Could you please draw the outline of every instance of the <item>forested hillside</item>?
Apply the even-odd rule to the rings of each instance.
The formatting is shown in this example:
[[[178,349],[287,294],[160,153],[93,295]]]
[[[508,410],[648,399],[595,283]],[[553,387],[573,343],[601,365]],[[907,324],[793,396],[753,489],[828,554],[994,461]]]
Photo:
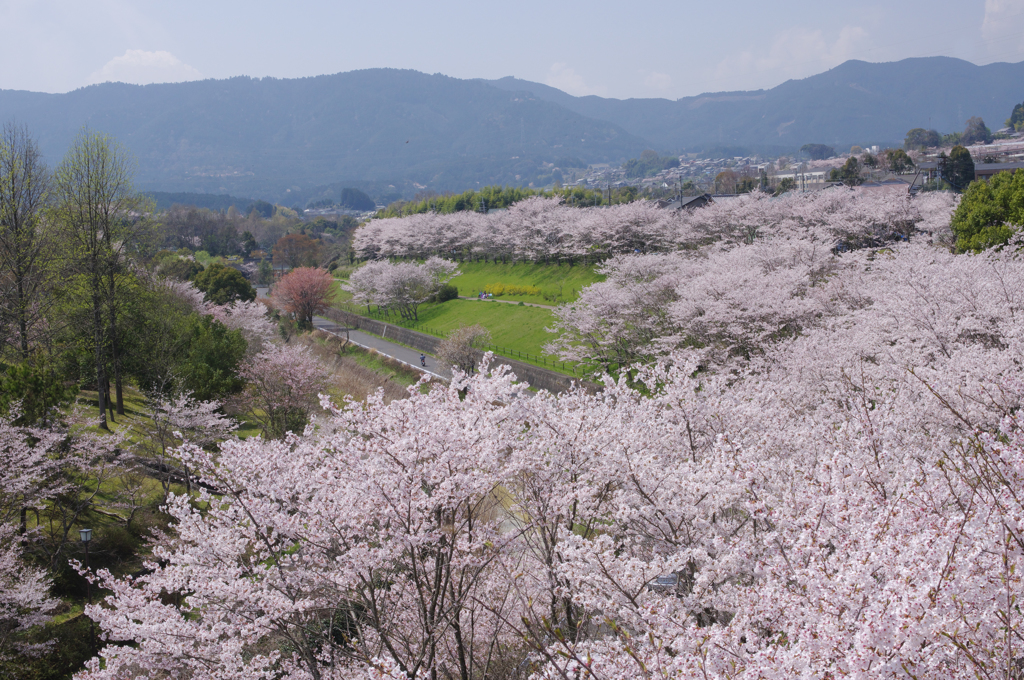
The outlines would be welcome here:
[[[1024,64],[975,65],[956,59],[936,57],[881,64],[851,61],[822,74],[759,91],[710,93],[678,100],[575,97],[545,85],[508,78],[494,81],[464,80],[406,70],[374,69],[299,79],[247,78],[140,86],[106,82],[61,95],[0,90],[0,120],[14,119],[31,126],[48,161],[56,162],[83,126],[118,137],[137,157],[139,188],[167,192],[199,192],[253,197],[290,206],[333,196],[344,187],[358,187],[384,203],[422,191],[462,191],[492,184],[519,186],[550,183],[552,165],[622,162],[648,148],[670,153],[724,146],[789,153],[812,141],[835,146],[900,143],[908,129],[927,126],[946,132],[963,130],[965,120],[977,114],[996,127],[1022,98],[1013,84],[1024,82]]]
[[[649,141],[653,148],[669,150],[717,145],[776,146],[789,151],[809,142],[825,142],[840,147],[855,144],[899,144],[908,129],[928,126],[945,132],[960,131],[968,117],[977,115],[998,127],[1022,95],[1015,85],[1024,82],[1024,64],[997,63],[981,66],[949,57],[930,57],[875,64],[852,59],[826,72],[799,80],[791,80],[768,90],[706,93],[673,101],[662,99],[638,99],[620,100],[592,96],[574,97],[547,85],[509,78],[484,82],[503,89],[528,92],[587,117],[609,121]]]
[[[509,93],[478,82],[392,69],[376,69],[293,80],[234,78],[228,80],[140,86],[108,83],[58,95],[0,92],[0,120],[14,118],[31,125],[47,158],[58,159],[82,126],[117,136],[139,159],[138,181],[141,188],[168,191],[201,191],[272,198],[291,205],[289,194],[338,181],[412,181],[438,189],[454,189],[479,184],[527,184],[544,163],[569,154],[590,162],[617,161],[642,152],[645,142],[612,124],[593,120],[523,93]]]

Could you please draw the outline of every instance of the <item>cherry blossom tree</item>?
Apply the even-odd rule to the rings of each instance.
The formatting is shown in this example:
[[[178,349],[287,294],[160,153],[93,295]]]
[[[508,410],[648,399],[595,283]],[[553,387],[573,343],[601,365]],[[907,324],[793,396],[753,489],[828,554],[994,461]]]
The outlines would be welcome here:
[[[249,354],[256,354],[275,337],[275,327],[268,315],[268,307],[265,300],[258,300],[247,302],[235,302],[229,305],[215,306],[208,308],[209,314],[232,330],[239,330],[247,342]]]
[[[35,654],[43,650],[25,643],[22,634],[30,628],[45,622],[49,618],[47,614],[57,603],[48,595],[49,585],[45,572],[26,563],[23,553],[25,544],[35,538],[27,528],[28,510],[41,508],[45,501],[60,491],[57,462],[54,458],[63,438],[59,433],[49,430],[13,426],[12,418],[4,417],[0,419],[0,663],[7,661],[10,653]]]
[[[135,427],[139,441],[136,449],[140,464],[161,481],[165,497],[169,495],[172,482],[182,483],[191,490],[191,479],[188,469],[175,458],[172,452],[186,441],[202,447],[209,446],[227,437],[237,426],[232,420],[219,412],[222,404],[212,401],[197,401],[188,393],[170,397],[158,397],[153,400],[148,420],[142,420]]]
[[[49,596],[49,581],[44,571],[29,565],[23,558],[20,544],[22,540],[13,526],[5,524],[0,526],[0,667],[10,660],[11,654],[36,655],[45,651],[45,647],[24,642],[23,634],[31,628],[45,623],[58,602]]]
[[[353,272],[345,289],[353,294],[353,301],[359,304],[374,305],[387,313],[394,309],[405,319],[418,320],[418,306],[435,295],[449,281],[460,273],[455,262],[432,256],[423,263],[377,261],[369,263]]]
[[[871,192],[843,187],[822,192],[792,193],[776,198],[756,191],[737,199],[722,201],[694,211],[666,211],[645,200],[601,208],[578,208],[560,204],[558,199],[532,197],[511,206],[507,211],[490,215],[471,212],[444,214],[427,213],[372,221],[355,232],[354,248],[362,258],[425,258],[432,255],[481,257],[515,261],[521,259],[546,262],[592,257],[601,259],[618,254],[669,251],[681,248],[692,250],[713,241],[750,244],[761,235],[809,238],[843,250],[905,240],[914,233],[946,228],[953,197],[935,192],[912,198],[908,193]]]
[[[264,301],[259,300],[249,301],[236,301],[230,304],[220,305],[205,302],[203,294],[190,282],[165,279],[161,283],[174,294],[183,300],[198,313],[212,316],[231,330],[240,330],[247,341],[250,355],[258,354],[266,343],[275,337],[275,328],[268,316],[268,308]]]
[[[479,347],[491,341],[488,329],[476,324],[471,326],[464,326],[454,330],[439,344],[436,354],[438,362],[445,366],[456,367],[466,372],[472,372],[475,368],[480,352]]]
[[[243,678],[488,677],[517,644],[502,624],[504,592],[495,559],[516,537],[501,530],[499,483],[500,454],[493,437],[508,402],[519,392],[505,373],[484,381],[468,382],[457,378],[450,387],[384,405],[379,395],[364,408],[354,405],[332,412],[337,426],[319,431],[330,433],[270,441],[258,438],[224,443],[217,457],[191,445],[180,452],[223,497],[201,491],[198,500],[210,504],[208,513],[198,514],[191,498],[172,498],[167,510],[175,517],[177,539],[157,547],[147,573],[135,579],[117,579],[102,571],[100,575],[112,595],[89,611],[111,640],[135,640],[135,645],[110,644],[80,678],[153,677],[166,672]],[[165,593],[181,593],[181,608],[167,602]]]
[[[283,437],[287,432],[301,432],[318,402],[318,394],[326,390],[327,376],[326,368],[305,348],[295,345],[284,346],[268,344],[263,351],[240,368],[240,373],[247,382],[242,394],[235,400],[235,406],[248,414],[261,424],[264,437],[273,438]]]
[[[83,677],[102,678],[191,668],[250,677],[416,677],[432,674],[471,677],[493,650],[526,659],[520,635],[532,642],[532,666],[540,677],[632,678],[658,673],[673,677],[787,677],[841,672],[856,677],[972,677],[1011,670],[1020,654],[1014,635],[1022,623],[1013,605],[1020,591],[1015,488],[1024,453],[1018,422],[1006,414],[991,433],[981,432],[943,388],[898,371],[886,377],[850,373],[823,395],[790,391],[809,376],[787,371],[765,382],[761,367],[738,376],[701,373],[702,353],[690,352],[637,372],[638,391],[621,379],[603,390],[521,398],[506,371],[456,378],[451,386],[394,403],[335,410],[322,438],[313,433],[279,442],[228,442],[217,458],[193,446],[182,452],[212,486],[230,491],[201,516],[187,498],[171,501],[180,539],[159,549],[151,573],[135,581],[104,577],[112,598],[91,610],[112,639],[137,641],[136,647],[110,646]],[[979,424],[1001,409],[985,392],[1019,405],[1020,383],[1001,381],[971,389]],[[162,598],[188,584],[181,610]],[[671,573],[670,589],[650,588],[653,578]]]
[[[79,678],[96,680],[149,677],[329,678],[516,677],[625,680],[629,678],[1015,678],[1024,659],[1022,485],[1024,481],[1024,259],[1020,241],[976,255],[953,255],[937,236],[952,200],[877,197],[841,190],[804,199],[754,197],[661,226],[686,250],[615,256],[602,265],[607,277],[558,316],[571,339],[557,349],[620,368],[596,394],[579,386],[562,394],[529,393],[507,371],[484,362],[472,377],[456,371],[452,383],[385,405],[381,396],[335,408],[283,439],[228,440],[217,454],[187,443],[177,453],[208,486],[192,498],[170,498],[176,538],[155,547],[154,561],[138,579],[100,575],[112,596],[89,610],[111,642]],[[369,283],[395,265],[381,261],[363,266]],[[596,234],[599,227],[578,220],[563,233]]]
[[[326,270],[308,267],[300,267],[281,278],[273,287],[271,298],[274,305],[295,316],[300,323],[311,327],[315,315],[323,313],[329,306],[335,295],[334,279]]]

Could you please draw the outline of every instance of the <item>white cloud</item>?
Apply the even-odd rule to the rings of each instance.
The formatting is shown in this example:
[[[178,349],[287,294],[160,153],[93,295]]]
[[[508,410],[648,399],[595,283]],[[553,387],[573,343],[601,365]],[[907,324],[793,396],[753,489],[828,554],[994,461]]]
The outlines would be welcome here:
[[[603,86],[591,86],[585,83],[582,77],[565,63],[556,61],[550,68],[544,84],[554,87],[575,96],[595,95],[606,96],[607,89]]]
[[[203,79],[202,74],[196,69],[185,63],[169,52],[165,51],[129,50],[122,56],[113,58],[97,71],[91,74],[88,80],[89,84],[112,81],[139,84],[177,82]]]
[[[868,35],[861,27],[847,26],[842,29],[833,41],[828,41],[822,31],[796,27],[778,33],[767,50],[756,53],[750,50],[734,53],[720,62],[715,69],[716,79],[728,81],[728,89],[750,86],[754,82],[764,82],[763,73],[776,72],[778,80],[803,77],[829,69],[864,51],[868,42]]]
[[[643,82],[645,86],[652,89],[662,91],[668,90],[672,84],[672,79],[670,75],[657,72],[650,72],[645,75]]]
[[[985,41],[988,55],[997,60],[1014,60],[1024,54],[1024,0],[986,0],[984,17],[982,25],[982,36]]]

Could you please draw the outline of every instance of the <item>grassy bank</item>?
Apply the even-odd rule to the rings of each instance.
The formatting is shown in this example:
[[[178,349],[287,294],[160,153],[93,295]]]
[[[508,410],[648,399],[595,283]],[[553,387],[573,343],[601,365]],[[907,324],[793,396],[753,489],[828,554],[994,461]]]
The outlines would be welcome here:
[[[496,301],[452,300],[444,303],[421,305],[419,309],[419,321],[404,321],[396,314],[387,317],[374,314],[373,317],[394,325],[400,326],[439,337],[446,337],[449,332],[463,326],[478,324],[490,331],[492,347],[488,348],[503,356],[520,360],[542,367],[574,375],[571,364],[559,362],[544,353],[543,346],[553,340],[555,335],[546,331],[555,321],[551,309],[540,307],[521,306]],[[366,307],[338,304],[339,308],[366,316]]]
[[[501,264],[474,262],[461,262],[459,267],[462,274],[452,280],[452,284],[458,287],[461,296],[471,297],[476,295],[488,285],[500,283],[505,285],[528,286],[540,289],[540,295],[503,295],[502,299],[552,305],[576,300],[582,287],[604,280],[603,276],[596,274],[593,266],[548,265],[531,263]]]
[[[605,279],[594,272],[594,266],[545,265],[529,263],[501,264],[463,261],[459,266],[462,273],[451,282],[458,287],[460,296],[473,297],[488,285],[497,284],[534,287],[540,290],[538,295],[503,295],[491,301],[469,300],[452,300],[441,304],[428,303],[420,306],[418,322],[403,321],[396,313],[388,317],[372,315],[384,321],[440,337],[461,326],[480,325],[489,330],[495,353],[573,375],[571,365],[557,362],[543,352],[543,346],[554,339],[555,335],[545,331],[554,324],[553,305],[575,300],[583,287]],[[335,307],[366,316],[368,308],[350,304],[351,295],[340,288],[345,281],[339,277],[335,284],[338,294],[335,299]],[[496,301],[496,299],[545,305],[541,307],[520,306]]]
[[[528,263],[502,264],[475,262],[460,262],[459,267],[462,273],[450,282],[459,289],[460,296],[473,297],[490,285],[499,284],[537,288],[539,293],[530,295],[502,295],[501,299],[539,304],[554,305],[575,300],[583,287],[604,280],[604,276],[595,273],[594,266],[541,264]],[[341,288],[355,267],[338,268],[334,273],[336,297],[336,302],[347,302],[352,296]]]

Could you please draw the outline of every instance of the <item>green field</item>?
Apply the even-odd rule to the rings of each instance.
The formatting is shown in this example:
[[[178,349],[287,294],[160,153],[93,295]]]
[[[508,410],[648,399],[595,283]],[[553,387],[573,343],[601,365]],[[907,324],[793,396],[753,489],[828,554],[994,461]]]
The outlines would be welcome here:
[[[575,300],[583,287],[602,280],[606,277],[595,273],[593,266],[546,265],[529,263],[501,264],[474,262],[460,262],[459,267],[462,273],[450,282],[457,287],[461,297],[474,297],[489,284],[502,283],[508,285],[533,286],[541,289],[541,295],[503,295],[500,299],[538,304],[554,305]],[[338,281],[336,302],[345,302],[351,298],[350,294],[340,288],[340,284],[347,279],[354,267],[340,267],[333,274]]]
[[[582,287],[604,279],[591,266],[545,265],[528,263],[504,264],[464,262],[459,265],[462,274],[452,280],[462,297],[473,297],[488,284],[501,283],[508,285],[535,286],[542,290],[542,295],[532,296],[505,295],[499,299],[549,306],[545,307],[520,306],[497,301],[455,300],[439,304],[422,304],[419,309],[419,320],[415,322],[402,321],[396,313],[387,318],[373,314],[375,318],[440,337],[461,326],[480,325],[489,330],[496,353],[545,367],[572,373],[570,365],[554,364],[553,358],[544,353],[543,346],[553,340],[555,335],[546,331],[555,322],[550,306],[576,299]],[[352,296],[339,288],[343,281],[339,280],[335,307],[366,316],[366,307],[357,307],[347,302]]]
[[[490,331],[492,347],[487,347],[500,355],[572,374],[572,365],[554,361],[553,357],[544,353],[543,346],[554,339],[555,335],[544,330],[555,322],[550,309],[539,307],[521,306],[496,301],[452,300],[441,304],[422,304],[419,309],[419,320],[415,322],[403,321],[395,313],[389,317],[372,315],[383,321],[440,337],[445,337],[448,332],[463,326],[480,325]],[[339,303],[338,307],[366,316],[366,309]]]
[[[541,296],[523,296],[505,295],[502,299],[540,304],[557,304],[575,300],[582,288],[594,282],[603,281],[604,277],[595,273],[593,266],[546,265],[529,263],[503,264],[472,262],[463,262],[458,265],[462,274],[452,280],[452,284],[458,287],[460,296],[472,297],[478,294],[486,285],[498,283],[538,287],[543,291]]]
[[[442,335],[463,325],[479,324],[490,331],[492,344],[538,355],[543,353],[542,346],[553,339],[554,335],[545,331],[545,327],[552,325],[553,317],[549,309],[500,303],[495,301],[453,300],[440,304],[427,304],[420,306],[418,324],[401,324],[427,331],[437,335]]]

